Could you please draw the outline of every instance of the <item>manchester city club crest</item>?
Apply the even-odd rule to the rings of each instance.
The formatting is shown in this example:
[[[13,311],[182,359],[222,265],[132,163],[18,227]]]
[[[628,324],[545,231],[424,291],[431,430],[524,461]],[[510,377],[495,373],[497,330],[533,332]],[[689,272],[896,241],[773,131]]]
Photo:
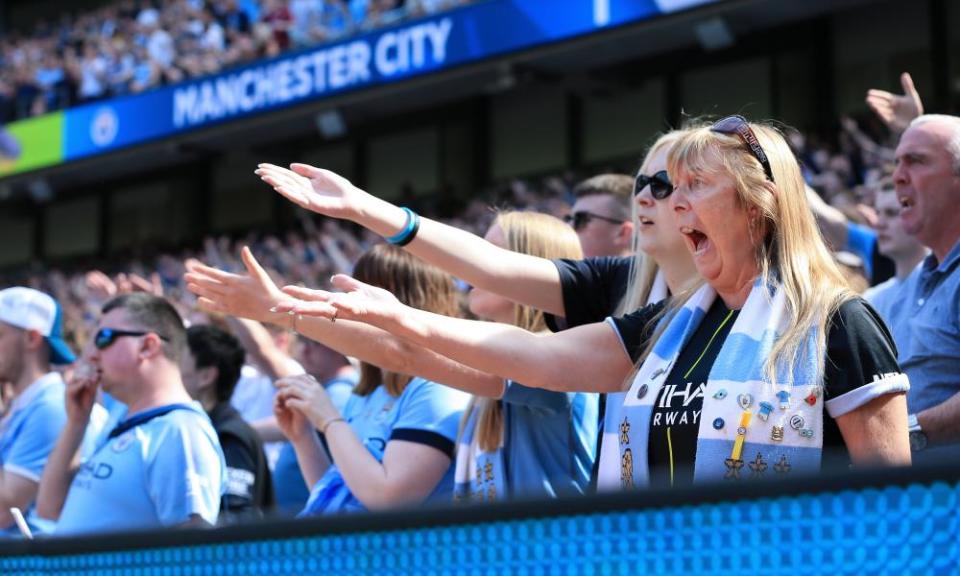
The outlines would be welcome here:
[[[90,137],[92,142],[100,147],[108,146],[114,142],[119,130],[119,119],[115,111],[110,106],[104,106],[98,109],[91,121],[90,130]]]
[[[119,436],[111,445],[111,449],[115,452],[120,453],[128,449],[133,442],[135,438],[134,432],[131,430]]]

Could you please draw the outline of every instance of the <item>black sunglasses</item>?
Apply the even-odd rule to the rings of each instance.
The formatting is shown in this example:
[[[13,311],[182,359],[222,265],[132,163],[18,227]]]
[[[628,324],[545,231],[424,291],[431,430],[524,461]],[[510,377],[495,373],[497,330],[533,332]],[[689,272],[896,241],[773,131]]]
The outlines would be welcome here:
[[[748,121],[742,115],[731,115],[717,121],[710,129],[711,131],[723,134],[736,134],[748,147],[752,153],[762,166],[769,181],[774,182],[772,171],[768,158],[761,146],[755,134],[749,125]]]
[[[585,211],[578,211],[564,216],[563,220],[575,230],[579,231],[585,227],[594,219],[604,221],[615,224],[622,224],[626,220],[612,218]]]
[[[651,190],[651,195],[658,200],[664,200],[672,194],[673,190],[673,186],[666,170],[661,170],[649,176],[641,173],[637,175],[633,195],[638,196],[644,188],[649,185]]]
[[[103,350],[109,347],[120,337],[136,337],[143,336],[156,332],[148,331],[134,331],[106,328],[102,328],[96,332],[94,339],[94,346],[99,350]],[[158,334],[157,335],[160,339],[166,342],[168,339]]]

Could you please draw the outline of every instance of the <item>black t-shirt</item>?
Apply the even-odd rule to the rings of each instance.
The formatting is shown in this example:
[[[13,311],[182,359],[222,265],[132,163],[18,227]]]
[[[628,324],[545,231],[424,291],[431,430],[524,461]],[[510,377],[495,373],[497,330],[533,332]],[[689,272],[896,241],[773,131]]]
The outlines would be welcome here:
[[[650,423],[650,442],[648,449],[651,486],[671,486],[669,453],[673,454],[673,486],[692,483],[700,415],[703,404],[703,391],[713,364],[739,312],[729,310],[718,298],[681,352],[656,401]],[[872,382],[874,375],[900,372],[893,340],[879,316],[864,300],[857,298],[842,304],[831,320],[824,376],[825,401],[829,401]],[[645,349],[652,332],[650,321],[664,304],[654,304],[636,312],[613,320],[627,350],[634,362]],[[823,432],[823,467],[849,466],[850,460],[836,421],[825,412]]]
[[[559,272],[566,316],[562,318],[547,314],[545,318],[548,327],[555,332],[582,325],[600,322],[614,313],[626,290],[634,257],[595,257],[581,260],[561,259],[553,261]]]
[[[251,427],[229,403],[222,402],[208,413],[214,428],[218,435],[226,465],[226,489],[221,500],[221,523],[230,523],[251,515],[256,516],[272,507],[274,499],[271,476],[260,438],[256,431]]]

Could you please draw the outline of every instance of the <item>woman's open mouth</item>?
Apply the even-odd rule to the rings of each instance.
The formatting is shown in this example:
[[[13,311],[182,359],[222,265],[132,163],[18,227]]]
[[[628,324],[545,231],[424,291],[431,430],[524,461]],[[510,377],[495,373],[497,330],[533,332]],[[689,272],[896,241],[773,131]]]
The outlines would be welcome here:
[[[709,238],[705,234],[698,230],[693,228],[684,226],[679,229],[690,246],[694,255],[699,255],[708,249],[710,244]]]

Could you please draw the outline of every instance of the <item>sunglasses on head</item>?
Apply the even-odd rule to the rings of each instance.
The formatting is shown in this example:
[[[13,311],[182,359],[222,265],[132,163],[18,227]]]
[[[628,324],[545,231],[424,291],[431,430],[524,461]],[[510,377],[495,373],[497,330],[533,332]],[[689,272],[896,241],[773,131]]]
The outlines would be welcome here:
[[[768,158],[760,144],[755,134],[749,125],[748,121],[741,115],[733,115],[718,120],[710,129],[711,131],[722,134],[737,135],[749,149],[754,157],[759,161],[763,168],[767,178],[770,182],[774,182],[772,171]]]
[[[604,216],[587,211],[578,211],[564,216],[563,220],[575,230],[578,231],[587,226],[591,221],[595,219],[615,224],[621,224],[626,221],[621,219],[617,219]]]
[[[651,195],[658,200],[664,200],[672,194],[673,190],[673,186],[666,170],[661,170],[649,176],[644,174],[638,174],[635,181],[634,196],[639,195],[644,188],[649,185],[651,190]]]
[[[109,347],[120,337],[138,337],[147,335],[156,332],[148,331],[136,331],[107,328],[102,328],[95,333],[93,345],[99,350],[103,350]],[[168,340],[161,335],[157,334],[160,339],[166,342]]]

